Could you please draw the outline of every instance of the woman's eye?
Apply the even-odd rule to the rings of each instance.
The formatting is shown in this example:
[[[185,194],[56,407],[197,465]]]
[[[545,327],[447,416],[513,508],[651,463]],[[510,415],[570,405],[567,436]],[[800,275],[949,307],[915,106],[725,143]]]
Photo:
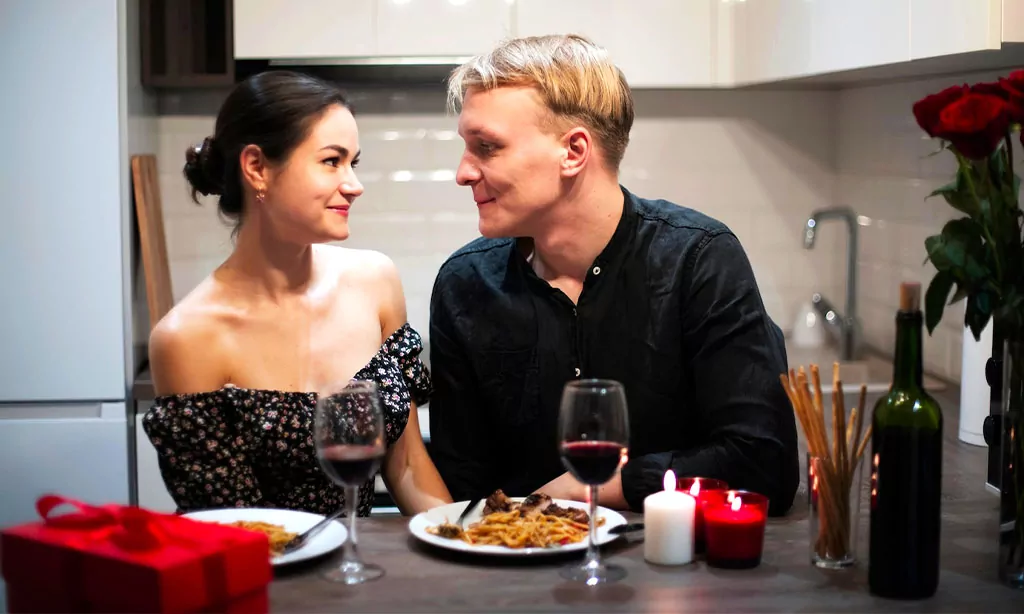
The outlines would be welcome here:
[[[333,167],[337,167],[340,161],[340,157],[332,157],[325,160],[324,159],[324,163],[329,165]]]
[[[352,164],[351,165],[353,169],[358,167],[360,163],[360,159],[356,158],[358,159],[353,160]]]

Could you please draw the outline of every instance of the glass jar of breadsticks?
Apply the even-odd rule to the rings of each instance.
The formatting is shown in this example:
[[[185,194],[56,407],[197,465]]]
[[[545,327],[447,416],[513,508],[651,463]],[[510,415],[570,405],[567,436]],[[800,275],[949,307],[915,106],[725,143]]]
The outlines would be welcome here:
[[[810,380],[803,366],[780,377],[803,431],[807,444],[807,487],[808,491],[811,564],[819,567],[834,569],[852,566],[856,561],[857,532],[863,483],[862,478],[862,458],[871,436],[871,421],[865,414],[866,386],[861,385],[858,405],[846,413],[839,363],[834,363],[830,404],[823,394],[817,365],[810,364]]]

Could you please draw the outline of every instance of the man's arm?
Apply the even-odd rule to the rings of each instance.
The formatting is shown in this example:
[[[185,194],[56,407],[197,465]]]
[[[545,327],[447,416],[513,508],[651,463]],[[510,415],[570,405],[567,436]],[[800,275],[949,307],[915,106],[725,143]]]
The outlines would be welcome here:
[[[766,313],[748,259],[736,237],[727,232],[709,237],[693,258],[687,287],[682,296],[683,347],[694,384],[696,405],[692,410],[701,431],[707,434],[706,443],[697,447],[630,458],[622,473],[623,494],[633,510],[642,508],[644,496],[661,489],[665,471],[671,468],[679,476],[698,476],[724,479],[732,488],[750,490],[770,497],[770,515],[783,515],[792,505],[799,479],[798,449],[794,415],[778,376],[787,370],[784,342]]]
[[[455,501],[488,496],[494,489],[498,479],[498,472],[493,455],[492,434],[485,421],[476,378],[465,350],[456,333],[456,313],[451,303],[450,288],[446,287],[443,267],[432,291],[430,313],[430,363],[434,386],[429,405],[430,432],[431,436],[430,455]]]

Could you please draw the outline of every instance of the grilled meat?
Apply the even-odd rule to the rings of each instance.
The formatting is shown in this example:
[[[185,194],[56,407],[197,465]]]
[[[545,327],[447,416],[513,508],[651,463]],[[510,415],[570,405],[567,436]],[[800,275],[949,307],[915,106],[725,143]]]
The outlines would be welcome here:
[[[589,524],[589,515],[585,510],[571,507],[562,507],[554,503],[549,495],[542,493],[536,493],[528,496],[521,503],[513,502],[499,488],[486,499],[482,514],[486,515],[497,512],[508,512],[518,509],[523,517],[529,517],[544,514],[566,518],[582,524]]]
[[[485,516],[492,513],[499,512],[509,512],[516,508],[516,504],[510,500],[508,498],[503,491],[499,489],[494,492],[486,499],[482,514]]]
[[[547,495],[542,493],[538,493],[530,495],[523,500],[519,507],[521,516],[528,517],[546,513],[549,508],[553,505],[552,499]]]
[[[552,503],[547,508],[544,513],[553,516],[563,517],[578,523],[585,524],[589,524],[589,516],[586,511],[578,508],[566,507],[562,507]]]

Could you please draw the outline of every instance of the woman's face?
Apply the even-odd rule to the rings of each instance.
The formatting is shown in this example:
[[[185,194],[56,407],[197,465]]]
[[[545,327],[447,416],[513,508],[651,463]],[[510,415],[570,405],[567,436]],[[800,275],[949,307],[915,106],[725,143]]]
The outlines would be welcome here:
[[[257,205],[278,237],[291,242],[312,244],[344,240],[349,236],[348,218],[351,205],[364,190],[355,173],[360,151],[357,125],[351,112],[343,106],[337,105],[329,108],[314,124],[309,135],[283,163],[270,169],[263,203]]]

